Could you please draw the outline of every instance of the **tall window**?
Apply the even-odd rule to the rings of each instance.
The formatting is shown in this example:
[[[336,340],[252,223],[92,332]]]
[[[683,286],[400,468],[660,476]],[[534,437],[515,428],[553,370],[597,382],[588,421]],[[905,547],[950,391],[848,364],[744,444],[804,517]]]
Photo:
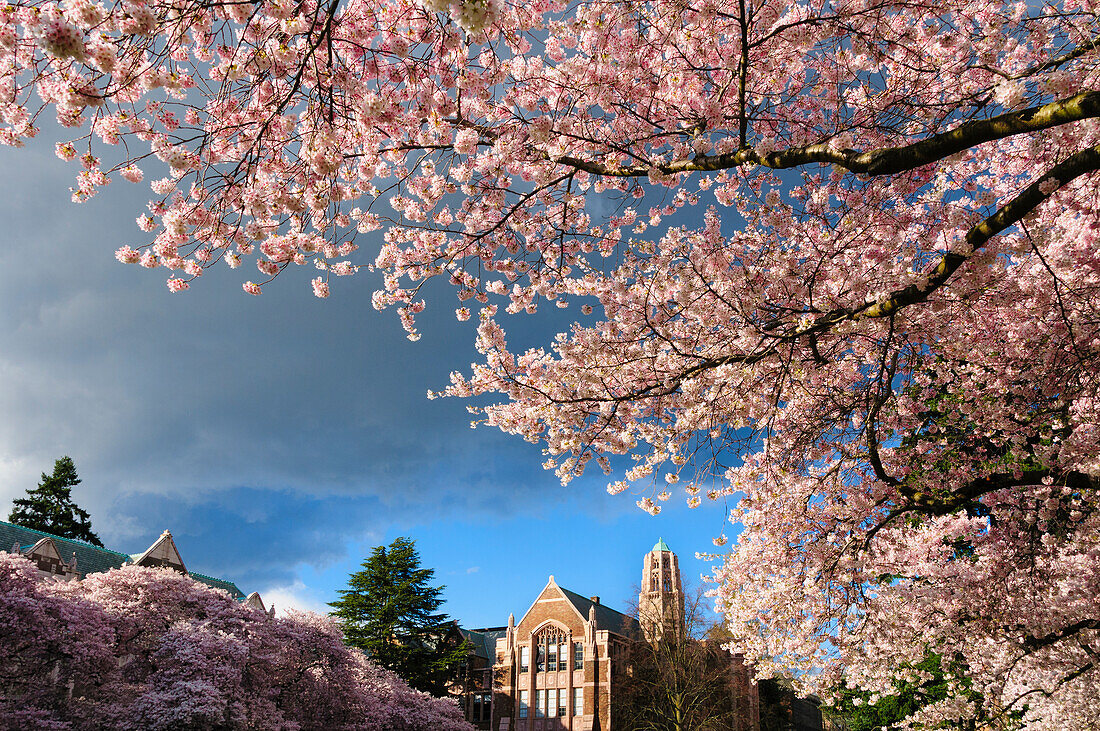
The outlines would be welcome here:
[[[472,711],[470,720],[476,722],[491,720],[491,693],[485,693],[475,693],[472,697]]]
[[[544,690],[535,690],[535,718],[543,718],[546,714],[546,695]]]
[[[547,692],[547,716],[552,718],[558,715],[558,689],[549,689]]]
[[[583,644],[580,642],[575,642],[573,645],[573,666],[574,670],[583,670],[584,652]]]
[[[567,633],[558,627],[548,626],[539,632],[535,637],[537,672],[554,672],[567,669],[568,655],[567,657],[568,637]]]
[[[520,649],[520,665],[519,672],[523,673],[528,672],[530,663],[530,647],[526,646],[522,646]]]
[[[521,690],[519,693],[519,719],[525,719],[528,717],[529,691],[525,690]]]
[[[573,716],[579,716],[583,714],[583,687],[574,687],[573,708]]]
[[[563,717],[567,716],[568,711],[566,706],[567,700],[567,690],[563,688],[558,690],[557,696],[557,715]]]

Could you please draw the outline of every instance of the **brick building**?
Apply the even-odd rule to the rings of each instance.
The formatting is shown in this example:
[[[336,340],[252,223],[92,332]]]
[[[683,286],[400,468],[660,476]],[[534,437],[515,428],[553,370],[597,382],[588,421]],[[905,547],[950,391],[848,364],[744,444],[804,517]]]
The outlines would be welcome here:
[[[683,587],[676,556],[662,539],[643,558],[641,589],[638,602],[640,621],[602,604],[599,596],[585,596],[559,586],[552,576],[518,623],[510,614],[507,626],[462,631],[472,645],[465,689],[467,718],[479,728],[491,731],[617,731],[625,726],[616,716],[617,693],[630,669],[624,659],[630,643],[652,641],[672,633],[681,637],[685,633]],[[794,731],[821,730],[822,720],[816,705],[767,684],[752,682],[751,671],[738,656],[729,656],[729,702],[735,711],[730,731],[767,731],[764,727]],[[761,708],[761,687],[766,697],[776,696],[782,702]]]

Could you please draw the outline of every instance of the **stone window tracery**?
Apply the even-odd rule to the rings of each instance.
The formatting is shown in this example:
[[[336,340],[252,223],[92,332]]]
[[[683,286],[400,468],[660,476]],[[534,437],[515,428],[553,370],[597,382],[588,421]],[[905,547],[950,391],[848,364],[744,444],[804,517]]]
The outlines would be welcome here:
[[[568,668],[568,634],[561,628],[551,625],[539,631],[534,638],[537,670],[539,672],[556,672],[559,668],[563,670]]]

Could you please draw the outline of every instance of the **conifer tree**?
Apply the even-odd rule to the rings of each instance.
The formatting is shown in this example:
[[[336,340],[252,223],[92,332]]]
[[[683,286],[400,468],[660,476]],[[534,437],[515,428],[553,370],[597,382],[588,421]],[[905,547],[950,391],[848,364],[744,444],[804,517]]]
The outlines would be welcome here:
[[[445,614],[436,612],[442,604],[443,586],[432,586],[435,570],[421,567],[414,541],[400,536],[388,546],[377,546],[359,571],[350,576],[347,589],[339,590],[343,598],[331,603],[348,645],[362,649],[377,664],[394,671],[413,687],[438,696],[445,693],[448,682],[455,679],[466,655],[465,643],[454,624]]]
[[[97,535],[92,531],[89,513],[75,504],[71,497],[71,489],[80,483],[73,461],[68,455],[56,460],[52,476],[42,472],[40,483],[34,490],[27,490],[27,496],[13,500],[13,507],[8,519],[11,523],[59,536],[84,541],[96,546],[103,546]]]

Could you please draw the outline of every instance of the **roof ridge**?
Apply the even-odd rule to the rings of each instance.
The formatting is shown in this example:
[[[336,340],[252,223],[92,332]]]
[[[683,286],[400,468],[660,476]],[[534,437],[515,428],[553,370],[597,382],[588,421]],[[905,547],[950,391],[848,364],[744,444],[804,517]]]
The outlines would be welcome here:
[[[60,536],[35,529],[25,526],[4,521],[0,521],[0,524],[6,525],[36,534],[41,536],[76,544],[93,550],[111,554],[125,558],[130,558],[130,555],[99,546],[77,539]]]
[[[593,602],[591,598],[565,588],[558,586],[565,593],[593,605],[598,606],[605,610],[610,611],[628,618],[630,618],[628,615],[602,603]]]
[[[595,602],[591,599],[565,588],[558,587],[566,598],[573,606],[574,610],[581,614],[586,620],[590,611],[595,611],[600,628],[618,633],[634,631],[638,630],[638,620],[630,615],[613,608],[605,604]]]
[[[235,582],[229,580],[224,578],[212,576],[188,570],[187,573],[189,575],[229,584],[236,586]]]
[[[0,521],[0,528],[8,528],[17,533],[26,533],[51,539],[69,547],[92,553],[80,555],[77,562],[86,560],[92,563],[92,572],[107,571],[118,567],[117,563],[133,565],[142,554],[128,554],[74,539],[64,537],[5,521]],[[227,579],[195,572],[187,571],[187,574],[216,588],[230,588],[242,597],[246,595],[235,582]],[[78,568],[84,573],[87,569],[87,565],[78,563]],[[0,547],[0,551],[9,551],[9,547]],[[111,561],[108,556],[116,560]]]
[[[193,575],[211,579],[223,581],[227,581],[221,578],[203,574],[199,572],[191,571],[186,572],[190,575]]]

